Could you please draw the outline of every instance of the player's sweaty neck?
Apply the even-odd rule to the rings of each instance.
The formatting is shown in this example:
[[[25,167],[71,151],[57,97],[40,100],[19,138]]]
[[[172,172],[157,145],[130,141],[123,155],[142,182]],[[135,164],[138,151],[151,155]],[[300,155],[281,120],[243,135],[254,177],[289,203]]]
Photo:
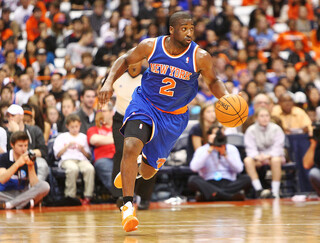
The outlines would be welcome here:
[[[184,52],[188,47],[183,46],[173,38],[169,36],[165,39],[165,43],[164,43],[166,51],[170,53],[168,54],[174,55],[178,55]]]

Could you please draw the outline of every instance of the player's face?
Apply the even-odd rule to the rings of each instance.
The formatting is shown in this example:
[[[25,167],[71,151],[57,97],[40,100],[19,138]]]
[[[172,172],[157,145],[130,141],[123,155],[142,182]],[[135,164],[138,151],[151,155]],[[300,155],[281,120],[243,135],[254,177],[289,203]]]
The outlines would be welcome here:
[[[191,43],[192,39],[194,36],[194,25],[192,20],[190,19],[180,19],[177,24],[173,27],[171,25],[170,30],[170,32],[175,40],[181,45],[185,47],[186,47]]]

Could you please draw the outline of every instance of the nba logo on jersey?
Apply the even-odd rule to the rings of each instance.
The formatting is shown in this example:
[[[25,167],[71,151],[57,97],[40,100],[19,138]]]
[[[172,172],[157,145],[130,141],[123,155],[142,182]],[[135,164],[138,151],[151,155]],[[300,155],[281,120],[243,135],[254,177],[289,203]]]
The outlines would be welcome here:
[[[186,63],[189,63],[189,57],[186,57]]]
[[[139,126],[140,131],[143,127],[143,124],[141,123]]]

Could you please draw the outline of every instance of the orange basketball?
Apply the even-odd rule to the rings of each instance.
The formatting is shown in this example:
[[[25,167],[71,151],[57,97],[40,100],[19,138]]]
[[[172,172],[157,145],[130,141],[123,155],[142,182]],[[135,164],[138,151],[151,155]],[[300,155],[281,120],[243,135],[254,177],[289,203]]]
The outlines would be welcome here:
[[[219,122],[223,125],[227,127],[235,127],[239,126],[245,122],[248,116],[248,105],[247,103],[241,96],[233,94],[229,94],[224,96],[220,98],[218,102],[216,102],[215,109],[216,117]]]

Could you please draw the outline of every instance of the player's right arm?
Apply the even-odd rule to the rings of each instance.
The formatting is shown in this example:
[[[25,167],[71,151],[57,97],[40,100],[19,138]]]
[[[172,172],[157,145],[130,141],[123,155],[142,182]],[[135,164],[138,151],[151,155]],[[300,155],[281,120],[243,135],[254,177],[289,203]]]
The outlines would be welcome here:
[[[100,104],[106,104],[110,100],[113,91],[112,86],[115,81],[126,71],[129,65],[134,64],[143,60],[144,59],[149,57],[152,52],[155,42],[155,38],[149,38],[140,42],[137,46],[133,48],[123,55],[118,58],[113,64],[107,77],[103,78],[105,79],[104,83],[99,92],[98,96]]]

